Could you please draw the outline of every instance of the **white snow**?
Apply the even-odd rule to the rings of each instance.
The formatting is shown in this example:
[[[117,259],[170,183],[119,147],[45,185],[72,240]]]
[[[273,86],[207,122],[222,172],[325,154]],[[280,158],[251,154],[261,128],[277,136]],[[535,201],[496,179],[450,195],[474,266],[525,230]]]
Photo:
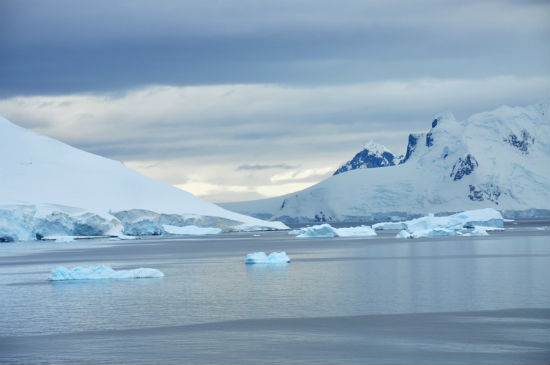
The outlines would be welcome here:
[[[543,215],[550,213],[550,127],[548,103],[541,105],[522,107],[502,107],[492,111],[474,115],[463,121],[458,121],[449,113],[436,115],[437,125],[424,133],[416,134],[416,145],[406,162],[400,165],[377,168],[358,169],[338,174],[304,190],[279,197],[246,202],[226,203],[221,206],[243,213],[302,222],[314,221],[318,217],[335,221],[354,221],[383,220],[390,216],[400,220],[407,220],[411,216],[489,208],[499,209],[506,217],[527,216]],[[475,169],[467,173],[457,174],[469,155]],[[525,141],[525,152],[518,144],[514,145],[513,141]],[[431,120],[426,122],[426,127],[431,127]],[[408,145],[404,139],[403,150]],[[431,143],[428,147],[428,133]]]
[[[165,276],[160,270],[149,268],[141,268],[129,270],[114,270],[110,267],[105,265],[100,266],[84,267],[76,267],[72,269],[68,269],[64,267],[57,267],[53,269],[48,279],[51,281],[76,280],[116,279],[145,278],[160,278]]]
[[[169,234],[180,235],[207,235],[218,234],[222,232],[222,229],[218,228],[207,228],[199,227],[192,225],[180,227],[179,226],[163,225],[164,230]]]
[[[487,235],[487,230],[503,230],[503,219],[501,213],[491,208],[469,211],[457,213],[449,216],[439,217],[431,215],[403,222],[397,222],[404,226],[404,229],[397,234],[396,238],[412,238],[462,235],[464,230],[470,228],[474,228],[474,230],[465,234],[469,236],[480,235]],[[381,223],[379,230],[386,227],[385,223]]]
[[[371,153],[379,157],[382,157],[382,154],[385,152],[393,153],[383,145],[378,143],[371,139],[362,147],[367,150]]]
[[[0,117],[0,228],[0,240],[25,240],[36,239],[35,234],[46,235],[88,235],[73,232],[89,230],[94,235],[106,235],[121,236],[125,234],[135,235],[162,234],[162,224],[178,226],[196,225],[202,227],[220,228],[224,231],[235,231],[289,229],[280,222],[270,222],[235,213],[203,200],[187,192],[144,176],[124,166],[121,162],[108,159],[77,149],[51,138],[40,135],[20,127]]]
[[[273,252],[268,255],[263,252],[259,252],[251,253],[246,255],[245,264],[274,264],[289,263],[290,261],[289,257],[287,256],[286,252],[282,251],[283,252]]]
[[[371,227],[363,225],[362,226],[342,228],[335,228],[328,224],[322,224],[309,227],[305,227],[300,229],[289,232],[289,234],[296,234],[300,238],[322,238],[345,237],[363,237],[376,236],[375,231]]]

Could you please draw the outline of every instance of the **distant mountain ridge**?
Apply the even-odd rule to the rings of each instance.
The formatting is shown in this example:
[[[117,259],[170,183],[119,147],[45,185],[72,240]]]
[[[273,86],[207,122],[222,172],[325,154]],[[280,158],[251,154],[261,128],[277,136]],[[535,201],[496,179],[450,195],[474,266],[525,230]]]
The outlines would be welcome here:
[[[371,140],[364,146],[363,150],[356,154],[352,160],[343,165],[334,172],[333,176],[349,171],[359,169],[384,167],[389,166],[393,166],[400,163],[403,156],[396,156],[384,146],[377,143]]]
[[[384,157],[385,148],[378,146],[367,147],[339,169],[335,175],[305,190],[275,198],[254,201],[221,204],[226,208],[265,219],[277,219],[289,222],[302,221],[362,221],[411,217],[433,213],[453,212],[490,207],[500,210],[507,216],[550,216],[550,135],[549,102],[525,107],[512,107],[504,106],[492,111],[476,114],[459,123],[451,113],[440,113],[432,120],[430,129],[424,133],[410,133],[406,153],[402,159]]]

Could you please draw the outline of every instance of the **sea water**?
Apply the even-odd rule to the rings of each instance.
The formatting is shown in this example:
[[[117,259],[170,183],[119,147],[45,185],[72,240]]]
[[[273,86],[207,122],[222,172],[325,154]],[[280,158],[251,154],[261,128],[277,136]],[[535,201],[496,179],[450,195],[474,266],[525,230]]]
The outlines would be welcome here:
[[[550,359],[550,238],[548,230],[537,230],[538,223],[510,226],[503,232],[491,232],[489,237],[449,237],[425,239],[395,239],[395,232],[379,232],[378,237],[360,238],[302,239],[280,232],[237,233],[195,238],[152,238],[130,241],[89,240],[66,243],[34,242],[0,244],[0,363],[386,363],[548,363]],[[55,266],[94,266],[104,264],[118,270],[146,267],[162,270],[164,278],[51,282],[46,279]],[[246,253],[285,251],[292,261],[285,265],[244,265]]]

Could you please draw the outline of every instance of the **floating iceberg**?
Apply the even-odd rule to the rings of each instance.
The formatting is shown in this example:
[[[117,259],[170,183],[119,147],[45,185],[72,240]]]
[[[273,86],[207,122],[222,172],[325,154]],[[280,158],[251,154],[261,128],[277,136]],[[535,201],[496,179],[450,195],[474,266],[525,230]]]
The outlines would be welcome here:
[[[461,234],[459,231],[451,229],[443,228],[433,228],[435,229],[430,229],[420,230],[412,232],[412,238],[434,237],[449,236],[456,236]]]
[[[382,223],[377,223],[371,226],[375,230],[401,230],[406,229],[406,224],[403,222],[380,222]]]
[[[401,230],[396,236],[396,238],[413,238],[412,234],[405,230]]]
[[[461,235],[461,232],[454,230],[443,228],[437,228],[433,229],[429,229],[419,230],[412,232],[405,230],[400,231],[396,236],[396,238],[414,238],[433,237],[450,236],[454,236]]]
[[[492,230],[503,229],[503,219],[501,213],[491,208],[478,210],[467,211],[444,217],[436,217],[431,215],[403,222],[392,222],[394,228],[396,224],[401,224],[405,226],[404,230],[398,233],[397,238],[414,238],[444,236],[454,236],[462,234],[461,231],[467,228],[474,228],[474,231],[468,233],[469,236],[478,235],[486,235],[488,230]],[[378,225],[379,229],[387,229],[392,226],[385,222]]]
[[[290,261],[289,257],[287,256],[286,252],[282,251],[283,252],[273,252],[267,256],[265,252],[259,252],[251,253],[246,255],[245,264],[276,264],[289,263]]]
[[[218,234],[222,232],[222,229],[218,228],[208,227],[199,227],[192,225],[180,227],[176,226],[167,225],[163,225],[164,231],[169,234],[180,235],[207,235]]]
[[[59,237],[55,239],[55,242],[62,243],[75,242],[75,238],[71,236],[62,236],[64,237]]]
[[[295,232],[299,232],[298,233],[297,237],[302,238],[328,238],[339,237],[336,231],[333,227],[328,224],[323,224],[321,225],[317,225],[309,227],[305,227],[300,229]]]
[[[463,235],[470,236],[478,236],[487,235],[487,231],[498,230],[503,230],[504,219],[499,212],[491,208],[477,210],[467,211],[443,217],[437,217],[432,214],[424,217],[402,222],[384,222],[373,225],[373,228],[380,230],[402,228],[395,238],[412,238],[462,235],[465,229],[473,228],[474,230]]]
[[[160,278],[165,276],[160,270],[149,268],[141,268],[129,270],[113,270],[110,266],[100,265],[102,266],[88,267],[76,267],[70,270],[64,267],[58,267],[52,270],[48,280],[53,281],[78,280],[116,279],[145,278]]]
[[[376,236],[376,233],[373,228],[363,225],[362,226],[342,228],[339,228],[335,229],[339,237],[361,237]]]
[[[479,226],[477,225],[473,227],[475,231],[476,230],[493,231],[502,231],[506,230],[502,227],[483,226]]]
[[[503,228],[504,226],[504,219],[500,212],[492,208],[485,208],[487,209],[470,210],[455,214],[449,217],[458,218],[464,222],[463,226],[466,228],[473,228],[476,226]]]
[[[462,236],[488,236],[487,230],[483,227],[477,226],[475,229],[470,232],[462,234],[464,235]]]
[[[297,234],[297,237],[302,238],[322,238],[345,237],[363,237],[376,236],[376,232],[371,227],[362,225],[362,226],[342,228],[335,228],[327,224],[322,224],[309,227],[305,227],[300,229],[289,232],[289,234]]]

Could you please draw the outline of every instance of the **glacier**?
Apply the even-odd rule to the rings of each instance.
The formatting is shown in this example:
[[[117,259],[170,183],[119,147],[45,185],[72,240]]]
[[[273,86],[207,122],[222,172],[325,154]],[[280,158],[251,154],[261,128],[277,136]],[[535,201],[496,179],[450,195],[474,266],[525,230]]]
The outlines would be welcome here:
[[[62,266],[58,267],[52,270],[48,280],[53,281],[80,280],[116,279],[150,278],[161,278],[165,276],[160,270],[149,268],[140,268],[129,270],[115,270],[110,267],[105,265],[100,266],[84,267],[76,267],[72,269],[68,269]]]
[[[48,236],[111,236],[116,237],[172,234],[166,231],[165,226],[182,227],[190,226],[219,229],[223,232],[289,229],[282,222],[266,221],[230,211],[212,203],[203,200],[185,191],[154,180],[126,167],[121,162],[112,160],[83,151],[53,139],[22,128],[0,116],[0,153],[3,157],[0,164],[0,241],[36,240]]]
[[[247,264],[280,264],[289,263],[291,259],[287,256],[286,252],[282,251],[283,252],[273,252],[268,255],[264,252],[256,252],[247,254],[244,263]]]
[[[167,225],[163,225],[164,231],[169,234],[178,235],[210,235],[222,233],[222,229],[218,228],[210,227],[199,227],[192,225],[180,227],[176,226]]]
[[[83,209],[50,204],[42,204],[40,205],[14,205],[0,206],[0,241],[12,241],[37,240],[52,236],[123,236],[123,226],[120,221],[110,214],[101,212],[91,212]]]
[[[345,237],[367,237],[376,236],[375,230],[368,226],[363,225],[355,227],[335,228],[328,224],[321,224],[302,228],[288,232],[290,234],[294,234],[299,238],[322,238]]]
[[[348,169],[304,190],[274,198],[244,202],[226,203],[220,204],[225,208],[249,215],[292,223],[309,222],[358,222],[408,220],[432,213],[443,214],[486,208],[498,209],[506,218],[550,216],[550,137],[549,102],[522,107],[503,106],[491,111],[475,114],[460,122],[449,112],[436,114],[430,123],[431,129],[422,133],[410,133],[405,156],[399,163],[376,168],[371,168],[357,160],[356,168],[350,165]],[[376,147],[378,153],[384,148]]]

